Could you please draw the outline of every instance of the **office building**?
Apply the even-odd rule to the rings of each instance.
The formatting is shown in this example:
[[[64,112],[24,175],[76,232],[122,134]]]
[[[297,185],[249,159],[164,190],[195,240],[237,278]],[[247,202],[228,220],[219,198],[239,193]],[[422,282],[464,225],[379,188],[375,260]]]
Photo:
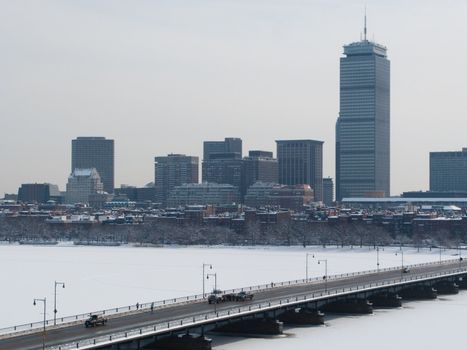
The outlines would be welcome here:
[[[46,183],[32,183],[30,184],[22,184],[18,191],[18,201],[25,203],[46,203],[51,200],[61,203],[62,199],[61,194],[57,185]]]
[[[323,142],[314,140],[277,140],[277,156],[279,167],[279,183],[287,185],[310,185],[314,192],[314,201],[322,201],[323,197]]]
[[[88,169],[95,168],[99,174],[102,182],[104,185],[104,190],[108,193],[113,193],[114,189],[114,140],[107,139],[103,137],[79,137],[76,139],[72,140],[72,160],[71,173],[76,169]]]
[[[198,183],[199,175],[199,157],[189,156],[181,154],[170,154],[166,156],[155,157],[155,179],[156,201],[163,204],[166,204],[167,198],[170,192],[175,186],[179,186],[183,184]]]
[[[205,141],[203,144],[203,161],[209,160],[212,154],[225,153],[235,153],[239,154],[239,157],[242,158],[242,140],[239,138],[225,138],[224,141]]]
[[[66,186],[66,191],[65,200],[67,204],[74,204],[78,203],[89,204],[91,195],[100,194],[104,193],[103,186],[99,174],[95,168],[87,169],[82,169],[76,168],[68,178],[68,182]]]
[[[203,160],[202,175],[203,182],[222,184],[229,184],[235,186],[240,190],[242,189],[243,171],[243,162],[240,153],[234,152],[228,153],[211,153],[208,160]]]
[[[244,163],[243,173],[242,194],[245,194],[250,186],[259,181],[267,183],[279,183],[278,172],[278,163],[277,159],[274,159],[272,152],[254,150],[249,152],[249,156],[243,158],[243,165]]]
[[[304,205],[307,205],[313,202],[314,196],[313,191],[309,185],[282,185],[274,183],[257,182],[251,186],[250,186],[245,196],[245,205],[250,208],[273,207],[293,210],[299,212],[304,211]]]
[[[344,46],[344,56],[340,60],[340,111],[336,126],[336,198],[339,202],[343,197],[390,196],[390,62],[387,58],[387,48],[366,39],[366,20],[365,18],[364,39]]]
[[[463,192],[467,191],[467,148],[463,148],[462,151],[442,152],[430,152],[430,191],[445,192]]]
[[[122,201],[127,200],[133,202],[156,202],[156,190],[153,183],[144,187],[128,186],[123,186],[123,185],[119,188],[115,188],[115,195],[117,199]]]
[[[174,187],[170,193],[168,199],[168,206],[174,207],[178,206],[195,205],[224,205],[236,203],[239,203],[240,195],[238,187],[233,186],[229,184],[204,183],[200,184],[186,184]]]
[[[333,179],[329,177],[323,179],[323,203],[327,206],[332,206],[334,202],[334,186]]]

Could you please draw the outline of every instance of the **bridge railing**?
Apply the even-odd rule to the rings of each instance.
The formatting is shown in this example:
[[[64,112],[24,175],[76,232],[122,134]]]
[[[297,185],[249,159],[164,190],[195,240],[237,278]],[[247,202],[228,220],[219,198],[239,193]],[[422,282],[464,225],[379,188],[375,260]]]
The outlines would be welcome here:
[[[129,313],[150,311],[152,307],[155,310],[162,308],[185,303],[199,302],[203,301],[208,294],[198,294],[196,295],[186,296],[156,301],[141,303],[90,312],[63,317],[58,317],[55,325],[53,319],[46,320],[46,328],[58,328],[82,322],[94,314],[102,315],[112,318],[126,315]],[[320,277],[315,277],[307,279],[299,279],[258,285],[225,290],[224,293],[237,293],[241,291],[256,292],[260,292],[268,290],[272,288],[286,287],[304,284],[313,284],[322,281],[324,276]],[[44,321],[30,323],[12,326],[0,329],[0,337],[11,336],[11,335],[34,331],[40,331],[43,327]],[[390,267],[332,275],[327,276],[327,281],[337,279],[354,277],[356,276],[398,270],[401,266]],[[440,261],[407,265],[404,266],[414,269],[413,268],[428,266],[439,265]],[[449,260],[442,260],[441,264],[451,264],[459,261],[459,259],[453,259]]]
[[[90,349],[100,346],[103,346],[134,339],[152,336],[157,334],[180,330],[190,327],[241,316],[259,312],[266,311],[280,307],[295,305],[341,295],[349,294],[361,291],[367,291],[377,289],[389,285],[394,286],[412,283],[415,281],[425,280],[467,272],[467,268],[459,268],[441,272],[418,275],[395,279],[388,279],[373,283],[369,283],[345,288],[333,288],[325,291],[321,291],[293,297],[285,298],[278,298],[270,301],[213,312],[205,313],[166,322],[159,322],[146,326],[124,331],[116,332],[109,335],[101,336],[57,346],[47,347],[51,350]]]

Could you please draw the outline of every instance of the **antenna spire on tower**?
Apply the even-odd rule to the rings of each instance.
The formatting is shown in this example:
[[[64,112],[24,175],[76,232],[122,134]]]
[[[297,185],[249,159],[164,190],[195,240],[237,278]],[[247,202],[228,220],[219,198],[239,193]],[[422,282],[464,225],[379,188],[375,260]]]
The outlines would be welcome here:
[[[365,5],[364,20],[364,41],[367,41],[367,23],[366,8],[366,3]]]

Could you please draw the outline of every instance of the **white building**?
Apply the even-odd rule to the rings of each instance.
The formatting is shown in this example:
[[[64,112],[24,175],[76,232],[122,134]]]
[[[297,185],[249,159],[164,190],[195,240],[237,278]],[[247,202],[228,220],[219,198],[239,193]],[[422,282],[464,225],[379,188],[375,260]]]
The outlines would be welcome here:
[[[99,175],[99,174],[95,168],[89,169],[75,169],[71,175],[69,176],[68,181],[66,188],[66,193],[65,200],[67,204],[84,203],[89,203],[89,196],[94,194],[103,192],[103,184]]]

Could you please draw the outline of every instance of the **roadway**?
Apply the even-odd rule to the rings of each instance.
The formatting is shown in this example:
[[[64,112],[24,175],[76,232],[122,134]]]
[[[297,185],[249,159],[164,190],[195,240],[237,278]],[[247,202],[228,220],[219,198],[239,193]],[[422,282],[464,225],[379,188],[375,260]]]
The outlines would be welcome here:
[[[93,328],[85,328],[83,324],[75,324],[65,327],[47,330],[46,337],[46,347],[80,341],[86,339],[108,335],[154,324],[160,322],[165,322],[202,315],[212,312],[231,309],[279,299],[300,297],[312,293],[319,293],[325,290],[325,281],[315,281],[304,284],[276,287],[254,293],[253,301],[239,302],[228,302],[215,305],[202,301],[180,304],[157,309],[152,313],[147,309],[129,314],[111,317],[105,326],[100,326]],[[401,278],[401,269],[358,275],[336,279],[328,279],[327,284],[327,290],[332,290],[360,286],[364,284],[385,282]],[[42,332],[35,332],[7,338],[0,339],[0,350],[30,350],[42,348]],[[403,276],[416,276],[447,271],[459,268],[460,262],[429,265],[411,268],[409,273]],[[462,265],[463,269],[467,267],[467,261],[463,260]]]

